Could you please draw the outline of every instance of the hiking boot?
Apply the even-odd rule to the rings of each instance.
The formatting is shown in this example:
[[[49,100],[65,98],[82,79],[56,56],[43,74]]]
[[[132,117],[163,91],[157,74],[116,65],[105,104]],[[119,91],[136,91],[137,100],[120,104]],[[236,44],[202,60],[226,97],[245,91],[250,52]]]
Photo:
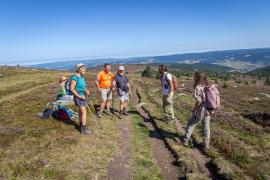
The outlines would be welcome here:
[[[127,108],[124,108],[123,112],[123,116],[124,115],[128,116],[129,115],[127,111]]]
[[[184,141],[182,142],[183,146],[188,147],[189,147],[189,145],[188,141]]]
[[[93,133],[91,132],[90,129],[89,130],[87,126],[81,126],[81,134],[85,135],[89,135]]]
[[[186,140],[185,136],[181,136],[180,139],[182,143],[183,146],[188,147],[189,147],[189,143],[188,140]]]
[[[97,113],[97,117],[100,118],[102,117],[101,112],[99,110]]]
[[[106,108],[106,113],[107,115],[111,115],[112,111],[112,109],[108,108],[107,110]]]

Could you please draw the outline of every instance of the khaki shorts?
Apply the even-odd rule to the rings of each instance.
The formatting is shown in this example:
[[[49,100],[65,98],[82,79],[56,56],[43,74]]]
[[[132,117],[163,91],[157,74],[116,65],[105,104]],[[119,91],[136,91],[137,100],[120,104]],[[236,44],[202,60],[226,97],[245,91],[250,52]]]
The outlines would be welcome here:
[[[112,90],[110,89],[101,89],[100,93],[101,95],[101,97],[103,101],[110,100],[112,99]]]
[[[122,102],[127,102],[129,100],[129,96],[128,92],[123,91],[123,95],[121,96],[119,96],[119,100]]]

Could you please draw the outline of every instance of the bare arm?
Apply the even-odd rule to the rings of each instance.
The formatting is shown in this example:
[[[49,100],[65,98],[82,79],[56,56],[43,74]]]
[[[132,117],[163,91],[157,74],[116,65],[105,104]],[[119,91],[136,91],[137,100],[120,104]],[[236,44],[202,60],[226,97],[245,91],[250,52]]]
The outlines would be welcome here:
[[[97,88],[100,89],[99,83],[97,79],[95,82]]]
[[[170,88],[171,86],[169,94],[173,93],[174,91],[173,87],[174,87],[172,80],[169,80]]]
[[[112,83],[113,87],[118,88],[117,85],[116,81],[114,79]]]
[[[75,96],[81,99],[83,98],[83,97],[79,95],[77,91],[75,89],[77,82],[74,80],[72,80],[70,85],[70,89],[71,91],[74,95]]]

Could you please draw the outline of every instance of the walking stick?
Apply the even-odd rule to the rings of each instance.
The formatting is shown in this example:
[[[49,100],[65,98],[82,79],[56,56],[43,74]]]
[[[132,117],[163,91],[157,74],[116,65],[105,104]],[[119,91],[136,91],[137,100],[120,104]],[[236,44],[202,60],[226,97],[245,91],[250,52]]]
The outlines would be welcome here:
[[[115,116],[114,111],[115,113],[114,108],[114,101],[113,88],[112,89],[111,87],[110,92],[108,95],[109,97],[110,93],[112,93],[112,106],[111,119],[114,120],[115,120]]]
[[[96,110],[90,98],[89,97],[89,101],[92,108],[95,112],[95,114],[97,114]],[[103,129],[102,125],[100,121],[101,120],[96,119],[98,118],[93,118],[98,122],[99,127],[102,129]]]
[[[100,121],[97,120],[91,111],[91,110],[88,103],[87,102],[87,107],[89,112],[91,116],[94,120],[96,127],[97,125],[100,129],[104,129],[103,128]],[[94,110],[95,110],[95,109],[90,98],[89,99],[90,103]]]

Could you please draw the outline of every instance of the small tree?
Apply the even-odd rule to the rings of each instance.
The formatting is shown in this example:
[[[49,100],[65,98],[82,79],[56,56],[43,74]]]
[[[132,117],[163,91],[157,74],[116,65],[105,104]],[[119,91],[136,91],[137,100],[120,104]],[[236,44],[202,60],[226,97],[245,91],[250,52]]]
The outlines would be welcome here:
[[[148,78],[152,77],[156,77],[156,71],[148,65],[144,71],[143,71],[141,75],[143,76],[141,77],[150,77]]]
[[[223,88],[228,88],[228,85],[226,80],[223,84]]]

